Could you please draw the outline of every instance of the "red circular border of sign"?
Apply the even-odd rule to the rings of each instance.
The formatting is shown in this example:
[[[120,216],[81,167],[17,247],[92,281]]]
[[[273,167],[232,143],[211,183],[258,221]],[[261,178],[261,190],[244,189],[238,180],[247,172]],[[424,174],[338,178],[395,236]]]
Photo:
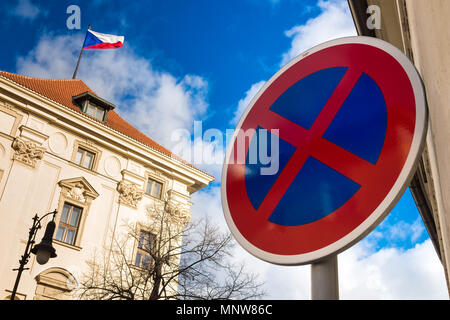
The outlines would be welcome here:
[[[283,226],[272,223],[259,217],[248,198],[245,185],[245,164],[227,164],[225,185],[226,203],[234,224],[245,239],[260,250],[277,255],[300,255],[321,249],[337,241],[351,232],[370,216],[386,197],[399,177],[409,153],[415,130],[416,108],[414,91],[409,78],[401,64],[387,52],[371,45],[359,43],[348,43],[331,46],[304,57],[282,72],[252,103],[240,127],[244,131],[258,126],[258,115],[268,113],[268,109],[281,94],[296,82],[310,74],[326,68],[337,67],[357,68],[371,77],[380,88],[385,99],[387,110],[387,128],[385,140],[380,156],[376,164],[376,170],[360,172],[362,180],[366,181],[352,198],[334,212],[319,220],[305,225],[295,226]],[[236,138],[232,143],[232,155],[236,146]],[[314,148],[314,140],[310,144]]]

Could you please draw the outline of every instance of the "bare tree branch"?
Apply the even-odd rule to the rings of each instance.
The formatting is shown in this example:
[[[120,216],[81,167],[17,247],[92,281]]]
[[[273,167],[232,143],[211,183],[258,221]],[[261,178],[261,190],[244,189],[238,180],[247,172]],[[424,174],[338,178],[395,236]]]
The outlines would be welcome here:
[[[257,281],[257,275],[246,271],[244,264],[234,265],[229,262],[235,242],[230,232],[224,233],[207,219],[189,222],[188,215],[176,206],[165,200],[164,204],[158,203],[148,209],[148,218],[144,223],[140,222],[141,228],[137,229],[135,224],[126,225],[126,232],[120,237],[115,235],[112,248],[104,249],[102,257],[95,256],[88,264],[88,270],[81,279],[78,294],[79,299],[114,300],[205,299],[255,299],[263,297],[265,293],[262,289],[262,283]],[[152,233],[156,237],[151,245],[140,245],[139,250],[147,255],[151,263],[144,267],[135,265],[133,254],[137,243],[142,241],[141,229]]]

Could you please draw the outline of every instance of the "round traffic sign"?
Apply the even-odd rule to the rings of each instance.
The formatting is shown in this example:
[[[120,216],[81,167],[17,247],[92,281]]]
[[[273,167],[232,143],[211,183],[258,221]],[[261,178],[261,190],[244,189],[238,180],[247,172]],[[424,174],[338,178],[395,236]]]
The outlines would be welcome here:
[[[269,262],[286,265],[293,265],[310,263],[342,251],[358,241],[375,227],[389,212],[407,187],[422,149],[426,131],[427,115],[424,92],[420,77],[409,59],[399,50],[387,42],[371,37],[350,37],[333,40],[319,45],[296,57],[274,75],[255,96],[240,119],[227,150],[222,173],[222,204],[228,226],[239,243],[252,254]]]

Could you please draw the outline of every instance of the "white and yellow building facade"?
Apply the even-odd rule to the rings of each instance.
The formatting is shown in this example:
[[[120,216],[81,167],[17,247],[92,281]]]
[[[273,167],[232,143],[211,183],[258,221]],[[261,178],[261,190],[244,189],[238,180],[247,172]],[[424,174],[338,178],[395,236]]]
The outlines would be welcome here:
[[[21,278],[16,297],[20,299],[73,299],[71,291],[92,256],[101,248],[111,246],[111,239],[124,230],[122,226],[124,221],[134,221],[138,223],[145,215],[148,208],[165,201],[178,208],[175,212],[189,219],[191,203],[190,198],[191,194],[208,185],[215,178],[182,160],[135,128],[118,115],[114,105],[98,96],[79,79],[39,79],[0,71],[0,296],[1,300],[10,297],[17,274],[13,269],[17,268],[25,247],[34,215],[41,216],[56,209],[56,228],[53,242],[57,255],[44,265],[38,264],[33,254]],[[137,264],[146,263],[135,248],[129,258]],[[36,242],[41,239],[51,215],[42,221],[43,228],[37,233]]]

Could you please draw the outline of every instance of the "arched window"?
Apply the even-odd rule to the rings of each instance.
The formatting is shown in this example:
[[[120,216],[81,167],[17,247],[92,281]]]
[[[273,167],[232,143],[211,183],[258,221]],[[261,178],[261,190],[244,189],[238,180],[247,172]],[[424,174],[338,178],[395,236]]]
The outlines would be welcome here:
[[[67,300],[72,299],[71,292],[76,286],[76,281],[72,274],[66,270],[62,268],[50,268],[37,275],[35,279],[37,283],[36,288],[34,300]]]

